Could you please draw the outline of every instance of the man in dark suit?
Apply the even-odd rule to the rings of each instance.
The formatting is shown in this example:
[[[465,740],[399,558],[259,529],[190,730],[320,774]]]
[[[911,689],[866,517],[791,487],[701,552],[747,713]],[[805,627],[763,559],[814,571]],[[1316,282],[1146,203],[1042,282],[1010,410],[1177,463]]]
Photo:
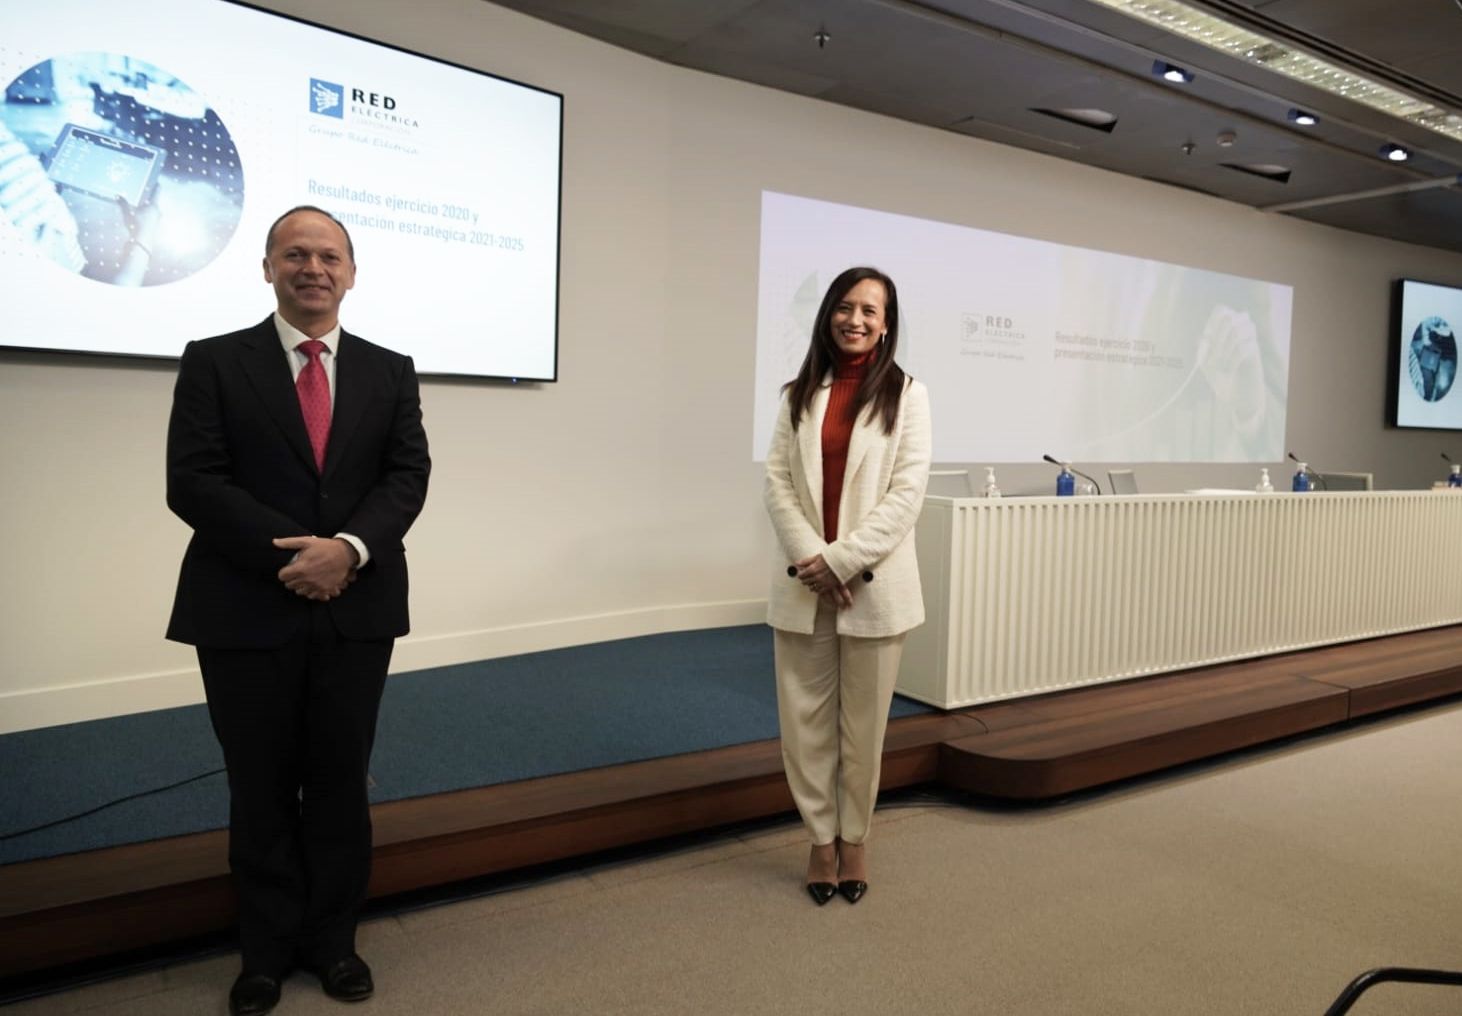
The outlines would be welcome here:
[[[252,328],[187,344],[176,384],[167,445],[167,505],[194,530],[184,558],[167,637],[196,646],[211,719],[224,753],[231,794],[229,858],[238,894],[242,970],[228,997],[233,1016],[267,1014],[279,1000],[281,982],[297,964],[318,973],[326,994],[345,1001],[364,999],[374,991],[370,970],[354,951],[357,916],[365,898],[372,852],[366,773],[393,640],[408,631],[406,564],[402,539],[423,505],[430,467],[413,361],[339,329],[338,307],[355,280],[354,248],[343,225],[321,209],[305,206],[286,212],[268,231],[263,269],[277,297],[277,313]]]

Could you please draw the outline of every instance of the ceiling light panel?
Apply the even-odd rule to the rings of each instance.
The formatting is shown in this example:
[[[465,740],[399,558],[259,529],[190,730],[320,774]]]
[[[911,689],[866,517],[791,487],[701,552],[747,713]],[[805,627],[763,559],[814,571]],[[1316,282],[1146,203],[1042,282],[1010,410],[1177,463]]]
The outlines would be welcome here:
[[[1156,26],[1178,36],[1330,93],[1362,104],[1456,140],[1462,140],[1462,115],[1434,104],[1245,28],[1231,23],[1178,0],[1092,0],[1098,4]]]

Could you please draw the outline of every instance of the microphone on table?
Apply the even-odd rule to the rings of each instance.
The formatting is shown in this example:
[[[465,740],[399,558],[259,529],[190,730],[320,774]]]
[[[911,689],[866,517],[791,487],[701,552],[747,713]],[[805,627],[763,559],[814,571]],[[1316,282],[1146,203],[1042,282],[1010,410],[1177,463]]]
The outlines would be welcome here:
[[[1318,472],[1310,468],[1307,463],[1301,460],[1291,451],[1286,456],[1291,460],[1297,463],[1307,475],[1312,476],[1319,485],[1320,489],[1329,490],[1322,475]]]
[[[1049,454],[1043,454],[1042,459],[1047,462],[1069,470],[1076,475],[1081,477],[1091,483],[1099,496],[1102,493],[1100,485],[1094,478],[1083,472],[1074,468],[1068,463],[1062,461],[1055,458]]]

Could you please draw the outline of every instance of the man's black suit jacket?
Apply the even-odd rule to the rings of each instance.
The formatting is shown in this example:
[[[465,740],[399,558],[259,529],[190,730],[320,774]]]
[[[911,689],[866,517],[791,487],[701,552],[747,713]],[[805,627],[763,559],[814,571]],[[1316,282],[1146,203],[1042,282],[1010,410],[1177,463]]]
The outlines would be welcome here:
[[[402,539],[423,505],[431,465],[420,410],[418,382],[411,359],[342,331],[337,352],[332,423],[323,472],[317,470],[287,359],[272,316],[253,328],[189,343],[182,356],[167,439],[167,504],[194,532],[183,561],[167,637],[180,642],[219,649],[267,649],[282,646],[308,622],[310,601],[285,589],[276,575],[293,555],[272,545],[273,537],[349,533],[362,539],[371,557],[350,586],[327,605],[339,634],[348,639],[388,639],[408,633],[407,571]]]

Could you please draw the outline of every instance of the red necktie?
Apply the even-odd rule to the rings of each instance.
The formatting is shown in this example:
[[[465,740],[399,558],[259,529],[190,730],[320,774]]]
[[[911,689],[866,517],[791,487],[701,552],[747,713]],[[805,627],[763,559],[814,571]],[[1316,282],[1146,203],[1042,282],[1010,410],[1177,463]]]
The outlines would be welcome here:
[[[317,468],[323,471],[332,413],[331,399],[328,380],[319,356],[328,348],[324,342],[313,339],[302,342],[294,348],[308,356],[308,361],[298,375],[296,386],[303,417],[315,458]]]

